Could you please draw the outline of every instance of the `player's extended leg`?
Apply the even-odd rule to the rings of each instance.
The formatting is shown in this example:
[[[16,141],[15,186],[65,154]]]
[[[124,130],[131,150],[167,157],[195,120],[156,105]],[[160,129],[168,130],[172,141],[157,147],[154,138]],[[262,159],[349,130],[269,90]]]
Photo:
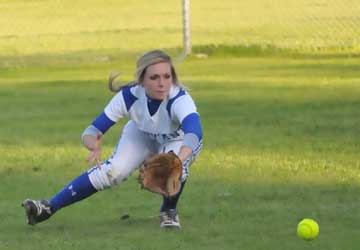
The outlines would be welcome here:
[[[167,228],[180,228],[180,223],[177,208],[177,204],[182,193],[187,179],[189,175],[189,168],[196,158],[200,151],[202,147],[202,142],[200,142],[197,148],[187,160],[183,162],[183,166],[182,181],[180,191],[176,195],[171,197],[167,197],[163,196],[163,202],[160,209],[160,227]],[[183,143],[182,141],[170,141],[161,146],[158,152],[168,152],[172,150],[176,153],[178,153]]]
[[[112,157],[104,162],[99,166],[95,166],[72,181],[62,190],[49,200],[36,200],[26,199],[22,204],[26,213],[28,224],[34,225],[47,219],[58,210],[64,207],[84,199],[99,191],[109,188],[118,184],[126,179],[144,160],[150,154],[154,152],[152,143],[147,136],[137,129],[135,125],[131,121],[126,124],[123,130],[121,137]]]
[[[65,188],[53,197],[50,201],[46,200],[36,200],[26,199],[22,204],[25,210],[27,218],[27,224],[34,225],[49,218],[59,209],[66,206],[86,198],[97,192],[97,191],[90,182],[87,171],[81,175],[68,184]]]

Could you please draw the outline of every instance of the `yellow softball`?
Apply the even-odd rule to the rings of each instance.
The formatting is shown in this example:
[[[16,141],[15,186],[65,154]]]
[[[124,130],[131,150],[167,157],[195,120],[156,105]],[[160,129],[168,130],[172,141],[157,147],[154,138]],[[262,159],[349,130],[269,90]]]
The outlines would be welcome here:
[[[319,226],[317,222],[315,220],[306,218],[300,221],[297,227],[297,235],[300,239],[309,240],[315,239],[318,236],[319,232]]]

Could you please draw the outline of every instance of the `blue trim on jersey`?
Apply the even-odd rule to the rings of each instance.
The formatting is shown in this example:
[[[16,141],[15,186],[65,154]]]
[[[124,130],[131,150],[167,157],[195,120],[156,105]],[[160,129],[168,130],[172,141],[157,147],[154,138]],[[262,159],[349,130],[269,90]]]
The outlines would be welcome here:
[[[199,142],[202,138],[202,131],[200,119],[199,115],[196,113],[191,113],[183,119],[181,126],[182,126],[182,130],[183,130],[185,134],[188,133],[192,133],[198,136]]]
[[[171,107],[174,101],[178,98],[186,94],[185,90],[181,89],[180,89],[179,93],[174,97],[169,100],[166,108],[170,117],[171,117]]]
[[[132,86],[127,86],[123,87],[121,91],[122,91],[123,99],[124,99],[127,110],[128,112],[129,110],[136,100],[138,100],[138,98],[133,95],[130,90]]]
[[[96,127],[98,129],[104,134],[109,128],[115,124],[115,122],[110,119],[105,113],[106,112],[102,112],[92,123],[92,125]]]
[[[152,116],[156,113],[159,108],[159,107],[162,102],[162,100],[157,100],[152,98],[147,95],[146,94],[147,100],[147,105],[150,115]]]

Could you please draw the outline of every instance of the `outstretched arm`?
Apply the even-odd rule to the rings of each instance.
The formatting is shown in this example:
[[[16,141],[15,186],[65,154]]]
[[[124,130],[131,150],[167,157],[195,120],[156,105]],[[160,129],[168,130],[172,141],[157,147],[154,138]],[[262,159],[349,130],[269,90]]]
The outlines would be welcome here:
[[[98,166],[100,165],[101,155],[102,138],[102,134],[100,133],[99,132],[96,136],[96,137],[92,135],[84,135],[83,137],[83,141],[84,145],[90,152],[89,156],[87,158],[87,162],[90,164],[92,164],[95,160]]]
[[[130,88],[124,88],[125,92],[121,91],[116,94],[112,99],[101,114],[93,121],[91,125],[86,128],[82,135],[82,140],[84,145],[87,149],[91,151],[87,159],[90,164],[96,161],[99,166],[101,158],[101,151],[102,137],[106,132],[111,127],[121,118],[128,114],[128,109],[136,98],[132,96]]]
[[[104,112],[98,116],[92,123],[88,128],[86,128],[82,136],[82,140],[84,145],[90,152],[89,157],[88,155],[87,161],[90,165],[91,164],[95,161],[99,167],[101,158],[101,153],[102,137],[109,128],[115,124],[115,122],[109,119]]]
[[[188,146],[183,145],[180,149],[179,154],[178,152],[178,156],[182,162],[186,162],[184,161],[191,155],[193,150]]]
[[[185,134],[183,144],[178,155],[179,157],[182,161],[183,162],[195,151],[202,139],[202,132],[200,118],[198,114],[196,113],[191,113],[183,119],[182,124],[182,128]]]
[[[172,104],[170,110],[170,114],[173,120],[181,122],[181,127],[184,132],[184,137],[183,144],[178,154],[179,158],[184,162],[195,152],[197,151],[199,146],[202,142],[202,131],[200,118],[198,113],[197,113],[195,104],[190,96],[184,91]]]

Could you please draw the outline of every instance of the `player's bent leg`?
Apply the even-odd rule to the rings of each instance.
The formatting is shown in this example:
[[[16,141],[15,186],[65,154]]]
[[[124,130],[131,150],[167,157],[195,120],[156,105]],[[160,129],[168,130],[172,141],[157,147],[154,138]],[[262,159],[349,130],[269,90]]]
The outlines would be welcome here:
[[[176,209],[177,204],[181,194],[183,190],[186,183],[186,181],[184,181],[181,183],[181,187],[179,191],[176,195],[169,197],[167,197],[163,196],[163,202],[160,211],[162,212],[173,209]]]
[[[182,182],[180,191],[176,195],[171,197],[167,197],[163,196],[163,201],[162,205],[160,209],[160,228],[180,228],[180,224],[177,206],[179,199],[182,193],[187,179],[189,175],[189,169],[191,164],[193,163],[200,152],[202,147],[202,141],[200,141],[199,144],[190,157],[185,161],[183,163]],[[182,141],[171,141],[161,146],[160,152],[168,152],[172,150],[176,153],[179,152],[182,145]]]
[[[160,210],[160,227],[163,228],[180,228],[180,222],[178,212],[176,207],[181,194],[185,185],[186,181],[182,181],[180,191],[175,195],[171,197],[167,197],[163,196],[163,203]]]

